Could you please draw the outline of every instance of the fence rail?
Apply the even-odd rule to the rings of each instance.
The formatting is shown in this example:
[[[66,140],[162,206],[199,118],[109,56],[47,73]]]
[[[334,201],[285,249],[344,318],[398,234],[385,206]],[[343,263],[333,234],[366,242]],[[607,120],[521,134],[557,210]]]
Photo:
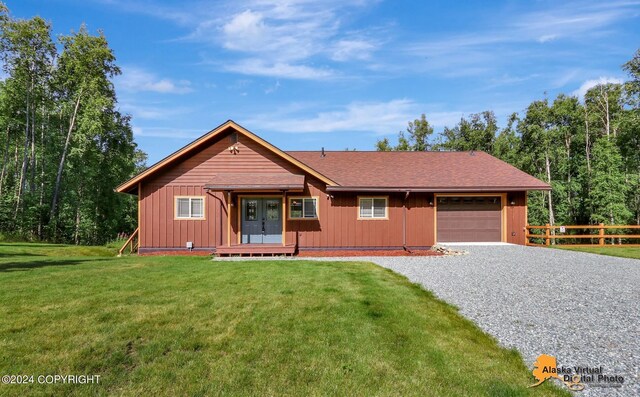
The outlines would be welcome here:
[[[597,225],[553,225],[547,224],[542,226],[538,225],[526,225],[525,242],[527,246],[549,246],[552,244],[581,247],[603,246],[626,247],[640,247],[640,234],[631,234],[640,229],[640,225],[606,225],[601,223]],[[580,241],[580,243],[564,244],[559,243],[568,239],[574,239]],[[625,235],[621,233],[613,234],[607,234],[615,230],[631,231]],[[575,230],[582,231],[583,234],[570,234],[570,230]],[[543,244],[531,242],[531,239],[544,240]],[[597,231],[597,233],[589,234],[591,230]],[[589,243],[582,242],[586,239],[590,239]],[[534,231],[540,231],[540,233],[534,233]],[[610,242],[606,243],[607,238]]]
[[[132,233],[118,252],[118,256],[119,258],[129,245],[130,248],[130,253],[132,253],[138,249],[139,243],[139,228],[136,228],[134,232]]]

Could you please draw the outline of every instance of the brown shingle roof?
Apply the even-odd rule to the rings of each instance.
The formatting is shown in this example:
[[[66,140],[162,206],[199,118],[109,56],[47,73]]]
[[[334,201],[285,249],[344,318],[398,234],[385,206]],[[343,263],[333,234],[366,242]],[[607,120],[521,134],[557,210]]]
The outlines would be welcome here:
[[[205,188],[216,190],[250,190],[255,189],[272,190],[303,190],[305,176],[286,173],[223,173],[219,174],[215,174],[211,180],[206,183]]]
[[[380,189],[417,189],[439,191],[503,191],[526,190],[548,190],[550,186],[534,177],[484,152],[399,152],[327,151],[324,158],[319,151],[289,151],[288,154],[337,182],[341,186],[329,190],[363,190],[367,188]]]

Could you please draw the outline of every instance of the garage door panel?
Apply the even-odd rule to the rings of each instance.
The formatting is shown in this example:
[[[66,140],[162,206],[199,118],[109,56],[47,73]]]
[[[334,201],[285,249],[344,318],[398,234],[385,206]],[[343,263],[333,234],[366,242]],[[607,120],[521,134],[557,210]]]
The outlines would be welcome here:
[[[437,218],[437,242],[486,242],[501,241],[501,229],[502,225],[500,197],[447,197],[438,199]]]

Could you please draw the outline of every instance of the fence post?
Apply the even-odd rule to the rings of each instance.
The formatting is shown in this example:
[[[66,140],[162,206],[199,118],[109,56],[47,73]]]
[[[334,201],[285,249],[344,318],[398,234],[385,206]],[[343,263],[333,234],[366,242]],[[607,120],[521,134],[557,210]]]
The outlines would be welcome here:
[[[550,244],[550,224],[547,223],[545,226],[545,245],[549,246]]]
[[[604,246],[604,225],[603,223],[599,223],[599,244],[600,246]]]

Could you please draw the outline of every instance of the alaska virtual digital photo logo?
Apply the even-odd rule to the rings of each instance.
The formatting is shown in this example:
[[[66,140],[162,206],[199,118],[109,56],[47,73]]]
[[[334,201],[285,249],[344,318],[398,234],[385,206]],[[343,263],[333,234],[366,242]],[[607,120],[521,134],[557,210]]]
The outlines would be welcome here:
[[[580,391],[584,390],[586,386],[593,387],[621,387],[624,382],[624,377],[619,375],[613,375],[605,374],[603,366],[594,367],[582,366],[566,367],[557,365],[556,357],[541,353],[535,361],[532,373],[533,377],[538,381],[528,387],[536,387],[543,383],[548,379],[555,378],[561,381],[572,391]]]

